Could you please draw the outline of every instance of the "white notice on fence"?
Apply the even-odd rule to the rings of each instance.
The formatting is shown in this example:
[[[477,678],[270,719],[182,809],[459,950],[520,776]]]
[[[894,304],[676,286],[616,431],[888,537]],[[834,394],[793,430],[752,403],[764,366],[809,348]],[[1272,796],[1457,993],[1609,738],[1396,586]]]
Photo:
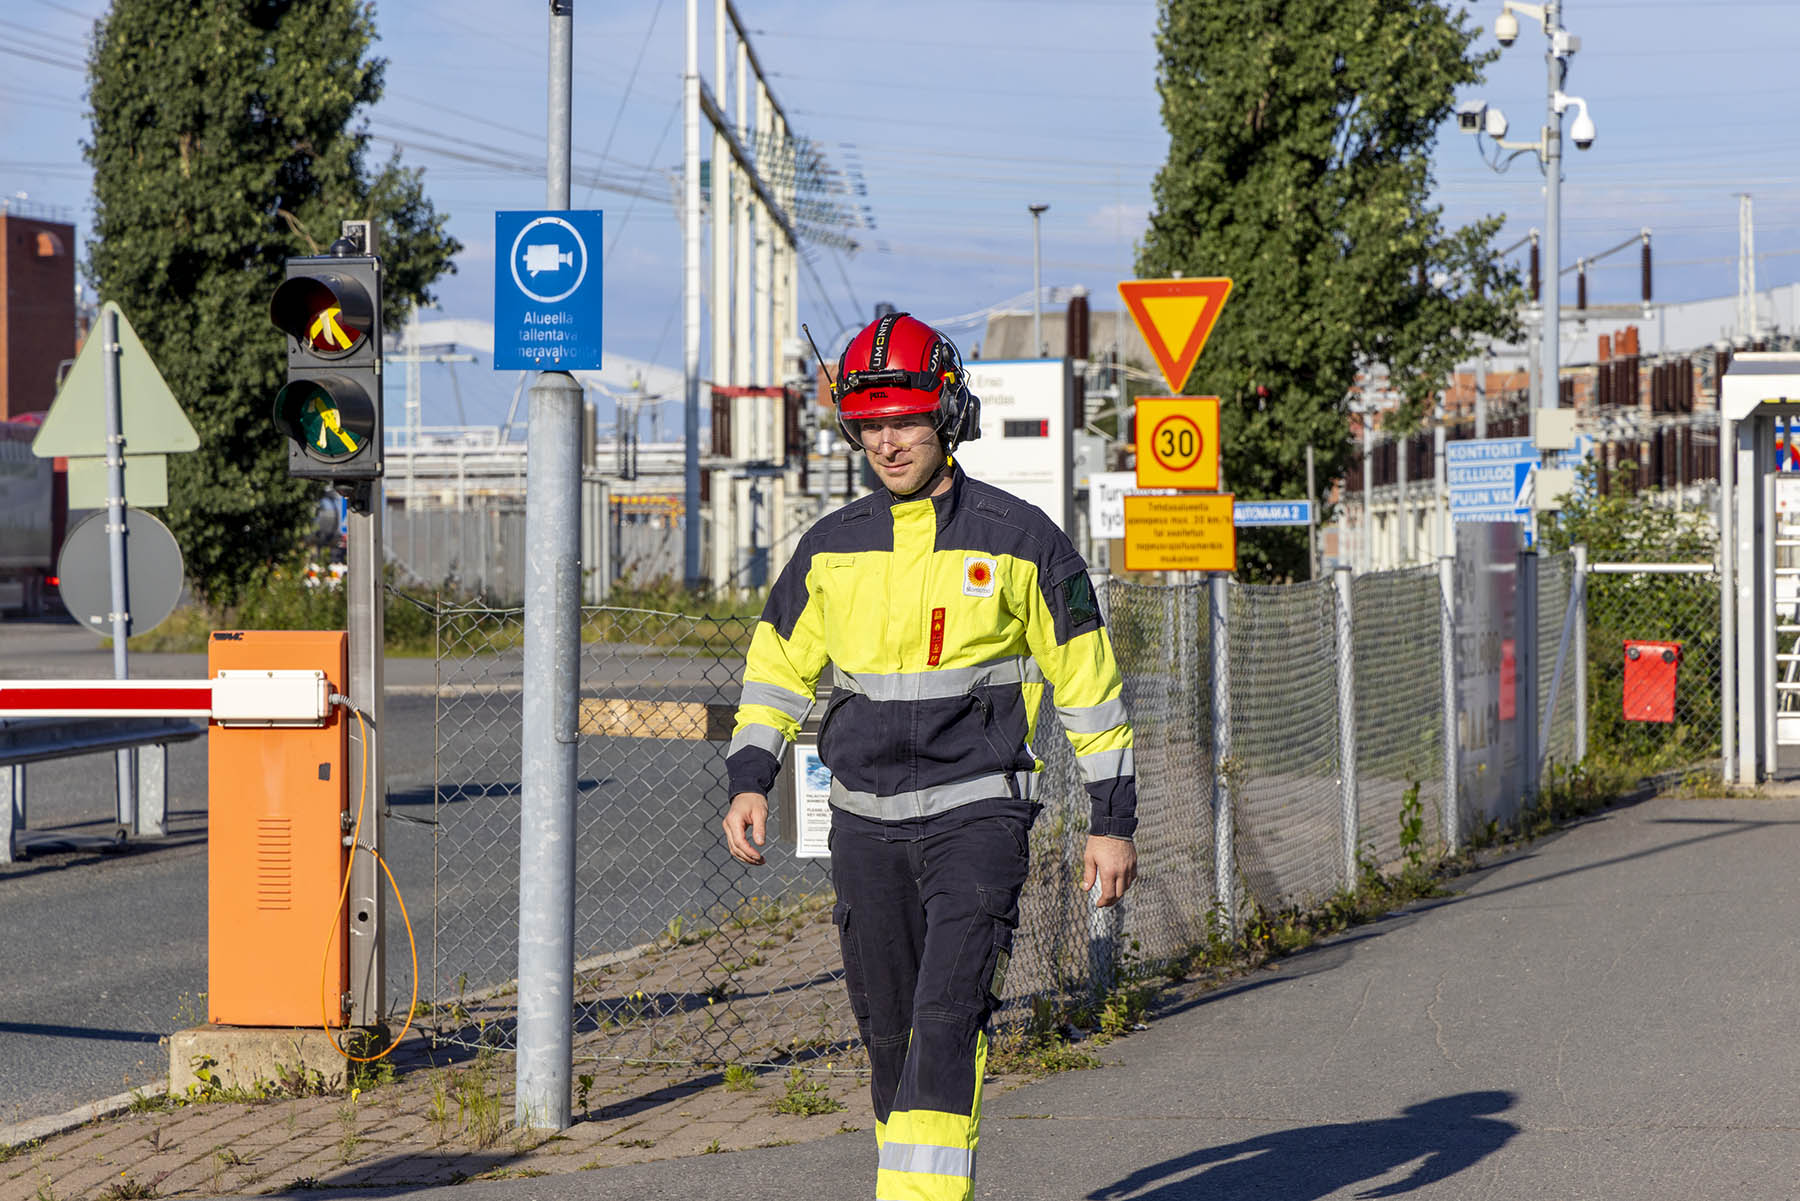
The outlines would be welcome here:
[[[808,742],[795,742],[791,762],[795,800],[794,854],[798,858],[829,858],[828,838],[831,822],[829,798],[832,772],[820,760],[816,744]]]

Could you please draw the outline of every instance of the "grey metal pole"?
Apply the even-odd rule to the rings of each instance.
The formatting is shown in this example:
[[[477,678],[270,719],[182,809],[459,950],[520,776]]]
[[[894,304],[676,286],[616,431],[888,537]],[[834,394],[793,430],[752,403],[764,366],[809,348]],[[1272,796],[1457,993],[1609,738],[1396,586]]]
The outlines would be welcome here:
[[[1373,457],[1372,410],[1365,406],[1362,415],[1363,550],[1361,568],[1365,571],[1374,570],[1374,523],[1372,503],[1373,475]]]
[[[550,0],[547,138],[547,208],[567,210],[570,204],[573,9],[575,0]]]
[[[111,588],[111,624],[114,678],[121,681],[129,678],[127,642],[131,632],[128,607],[125,488],[124,484],[121,381],[119,367],[120,350],[117,309],[102,307],[103,376],[106,400],[107,525]],[[128,748],[115,751],[116,814],[120,827],[131,836],[138,833],[137,799],[134,752]]]
[[[1409,563],[1412,547],[1412,520],[1409,501],[1409,457],[1410,435],[1401,435],[1394,440],[1395,451],[1397,496],[1396,509],[1397,556],[1395,567],[1405,567]]]
[[[543,372],[531,388],[527,445],[527,487],[520,836],[519,985],[515,1121],[521,1128],[565,1129],[572,1121],[575,826],[578,732],[580,600],[580,501],[583,389],[567,372]],[[551,0],[550,29],[551,62],[548,206],[567,209],[569,199],[570,105],[573,0]]]
[[[1486,357],[1485,349],[1483,353],[1475,362],[1474,377],[1474,438],[1483,440],[1487,435]]]
[[[1456,660],[1454,555],[1446,555],[1437,560],[1440,603],[1441,707],[1443,794],[1440,823],[1448,854],[1459,853],[1460,845],[1458,681]]]
[[[1538,793],[1537,696],[1538,557],[1535,550],[1523,549],[1517,557],[1514,671],[1515,677],[1515,719],[1521,776],[1521,792],[1525,803],[1533,803]]]
[[[690,591],[700,585],[701,513],[699,446],[701,282],[700,195],[700,83],[698,71],[698,0],[687,0],[684,117],[683,226],[684,258],[684,500],[683,524],[684,584]],[[714,171],[722,175],[724,167],[716,162]],[[717,310],[713,316],[715,322],[725,319]],[[721,365],[715,364],[715,376]]]
[[[1214,821],[1216,902],[1231,937],[1239,932],[1236,879],[1234,809],[1231,784],[1232,760],[1229,625],[1229,577],[1221,572],[1210,577],[1210,659],[1212,678],[1212,804]]]
[[[1576,578],[1584,582],[1576,595],[1580,610],[1573,629],[1573,693],[1575,730],[1574,759],[1577,764],[1585,761],[1587,750],[1588,726],[1588,671],[1587,648],[1588,596],[1586,581],[1588,573],[1588,552],[1585,544],[1576,544],[1571,547]]]
[[[1320,570],[1319,545],[1319,519],[1315,467],[1315,453],[1311,443],[1306,446],[1305,455],[1307,484],[1308,516],[1309,579],[1317,579]]]
[[[1555,97],[1561,86],[1561,61],[1556,52],[1556,38],[1560,31],[1560,0],[1547,0],[1544,12],[1547,66],[1547,108],[1544,139],[1546,226],[1544,241],[1543,332],[1541,340],[1540,403],[1544,408],[1556,408],[1560,402],[1559,367],[1560,331],[1560,176],[1562,156],[1561,114],[1556,111]],[[1530,415],[1529,432],[1535,437],[1537,416],[1534,410]]]
[[[1736,692],[1737,648],[1735,576],[1737,570],[1734,483],[1737,433],[1735,421],[1721,415],[1719,439],[1719,588],[1721,647],[1721,778],[1726,783],[1736,782],[1738,735],[1736,727]]]
[[[1358,846],[1360,834],[1359,789],[1357,771],[1356,698],[1352,588],[1352,570],[1344,565],[1334,569],[1333,578],[1336,603],[1338,731],[1340,766],[1340,807],[1344,886],[1347,891],[1355,891],[1359,881]]]
[[[1440,557],[1450,552],[1450,537],[1449,498],[1447,480],[1447,450],[1446,407],[1440,392],[1435,415],[1433,435],[1434,471],[1433,525],[1436,545],[1435,554]]]
[[[1041,214],[1048,209],[1049,204],[1033,204],[1028,206],[1033,218],[1034,269],[1033,308],[1033,344],[1029,358],[1038,358],[1044,354],[1044,345],[1041,333],[1041,304],[1042,300],[1041,279]]]
[[[367,762],[366,808],[362,829],[362,847],[374,854],[352,854],[349,904],[351,1025],[368,1028],[379,1026],[385,1017],[386,948],[385,897],[377,855],[385,856],[385,769],[381,751],[384,732],[384,660],[383,489],[379,480],[367,484],[367,505],[351,504],[347,519],[346,578],[348,680],[345,692],[367,719],[367,741],[354,752],[359,764]],[[352,724],[353,736],[364,739],[363,727]]]

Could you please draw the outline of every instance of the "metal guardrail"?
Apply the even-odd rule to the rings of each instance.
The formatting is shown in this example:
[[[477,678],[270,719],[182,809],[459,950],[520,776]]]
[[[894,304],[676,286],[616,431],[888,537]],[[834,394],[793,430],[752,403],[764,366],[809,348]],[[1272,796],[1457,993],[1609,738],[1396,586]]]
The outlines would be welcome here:
[[[205,732],[205,725],[182,720],[129,718],[23,718],[0,720],[0,865],[13,863],[18,856],[27,817],[27,768],[30,763],[128,749],[137,750],[137,832],[157,837],[166,834],[167,744],[192,740]],[[115,838],[121,842],[129,832],[122,814]]]

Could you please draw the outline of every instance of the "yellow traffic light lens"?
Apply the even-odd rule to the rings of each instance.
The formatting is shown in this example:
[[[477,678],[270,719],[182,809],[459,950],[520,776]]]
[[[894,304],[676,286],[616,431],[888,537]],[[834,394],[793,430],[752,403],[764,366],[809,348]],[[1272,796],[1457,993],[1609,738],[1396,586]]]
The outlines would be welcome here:
[[[342,309],[335,305],[323,309],[314,315],[308,326],[307,335],[314,348],[321,351],[347,351],[353,348],[360,333],[351,329],[347,329],[342,320]]]

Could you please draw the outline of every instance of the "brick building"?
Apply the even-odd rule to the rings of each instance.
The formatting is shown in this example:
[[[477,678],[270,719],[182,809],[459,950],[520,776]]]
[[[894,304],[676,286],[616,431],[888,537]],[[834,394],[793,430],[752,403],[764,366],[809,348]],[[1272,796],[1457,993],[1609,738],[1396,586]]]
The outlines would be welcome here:
[[[21,212],[17,205],[0,204],[0,420],[49,409],[55,394],[59,365],[76,354],[75,261],[75,228],[70,224]]]

